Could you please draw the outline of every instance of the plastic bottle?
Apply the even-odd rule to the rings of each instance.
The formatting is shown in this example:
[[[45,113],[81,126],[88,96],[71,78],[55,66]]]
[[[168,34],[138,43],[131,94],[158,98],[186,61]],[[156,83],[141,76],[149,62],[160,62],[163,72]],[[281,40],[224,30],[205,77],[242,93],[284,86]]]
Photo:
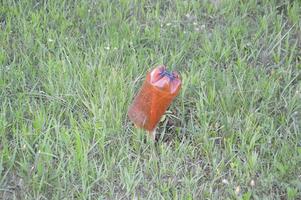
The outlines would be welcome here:
[[[148,73],[144,82],[140,90],[134,99],[128,110],[128,115],[132,122],[137,126],[146,130],[150,132],[154,131],[161,117],[169,106],[173,100],[178,94],[181,86],[181,81],[178,72],[171,72],[167,71],[165,66],[162,65],[155,68]]]

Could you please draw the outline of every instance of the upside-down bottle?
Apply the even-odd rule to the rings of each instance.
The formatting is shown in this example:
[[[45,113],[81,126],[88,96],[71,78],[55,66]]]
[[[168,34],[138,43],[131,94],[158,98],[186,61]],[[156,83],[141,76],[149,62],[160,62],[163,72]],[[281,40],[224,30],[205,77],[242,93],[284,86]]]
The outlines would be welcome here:
[[[168,107],[179,92],[181,85],[181,81],[178,72],[171,72],[167,71],[164,65],[162,65],[155,68],[148,73],[144,82],[140,90],[134,99],[128,110],[128,115],[132,122],[137,126],[151,132],[154,131],[161,117],[165,112]]]

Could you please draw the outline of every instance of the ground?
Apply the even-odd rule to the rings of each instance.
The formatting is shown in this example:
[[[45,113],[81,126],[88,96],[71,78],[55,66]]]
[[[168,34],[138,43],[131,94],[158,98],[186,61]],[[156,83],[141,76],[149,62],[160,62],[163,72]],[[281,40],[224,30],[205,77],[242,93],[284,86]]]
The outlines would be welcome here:
[[[301,19],[301,1],[243,0],[186,1],[182,0],[131,0],[25,1],[3,0],[0,8],[0,199],[245,199],[301,199]],[[149,69],[158,64],[164,64],[171,70],[176,70],[181,74],[183,85],[180,93],[158,126],[158,142],[154,144],[144,131],[136,129],[127,118],[127,109]]]

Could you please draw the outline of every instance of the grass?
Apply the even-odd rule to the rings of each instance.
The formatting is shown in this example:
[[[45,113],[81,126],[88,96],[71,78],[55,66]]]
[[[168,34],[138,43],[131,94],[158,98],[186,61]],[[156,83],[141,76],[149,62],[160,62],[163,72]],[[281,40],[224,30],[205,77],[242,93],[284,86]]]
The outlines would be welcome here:
[[[301,199],[301,1],[252,0],[196,1],[169,0],[165,1],[149,0],[98,1],[94,0],[62,1],[23,1],[3,0],[0,8],[0,199],[244,199]],[[147,71],[153,66],[162,63],[181,73],[183,84],[181,92],[158,127],[159,142],[154,144],[142,130],[136,130],[126,117],[127,110]]]

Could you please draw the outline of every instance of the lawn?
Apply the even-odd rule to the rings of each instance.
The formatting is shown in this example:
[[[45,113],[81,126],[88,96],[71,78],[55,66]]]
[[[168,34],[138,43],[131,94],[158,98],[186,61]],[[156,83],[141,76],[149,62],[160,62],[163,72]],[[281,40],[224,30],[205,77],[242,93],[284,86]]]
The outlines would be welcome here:
[[[0,199],[184,199],[301,199],[301,1],[251,0],[211,0],[205,1],[165,0],[55,0],[49,1],[27,0],[1,0],[0,8]],[[158,141],[154,143],[143,130],[136,129],[127,117],[127,109],[142,83],[148,70],[159,64],[164,64],[171,70],[177,70],[181,75],[183,83],[180,93],[162,119],[157,129]]]

